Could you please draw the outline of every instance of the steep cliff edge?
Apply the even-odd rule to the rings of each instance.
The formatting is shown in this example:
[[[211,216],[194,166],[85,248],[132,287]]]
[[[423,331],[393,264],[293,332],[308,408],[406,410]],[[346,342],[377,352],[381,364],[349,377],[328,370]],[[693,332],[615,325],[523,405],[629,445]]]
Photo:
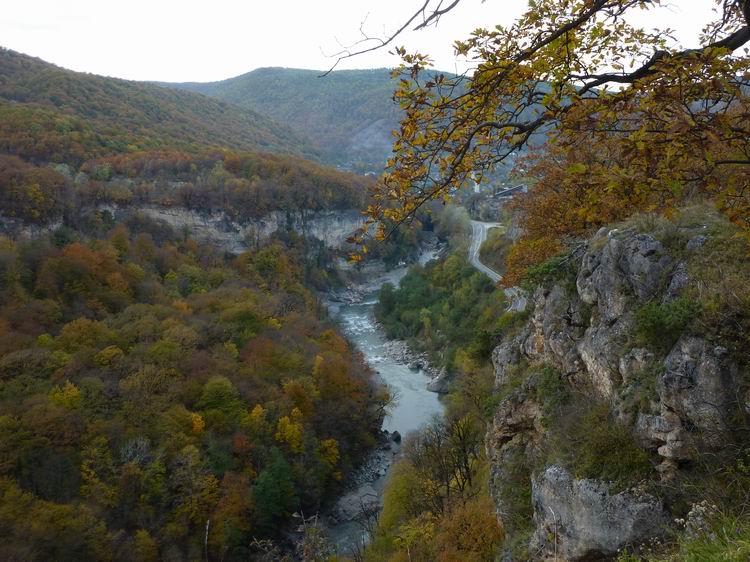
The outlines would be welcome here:
[[[712,486],[722,488],[718,474],[747,456],[750,401],[748,390],[748,274],[747,243],[737,238],[730,226],[710,215],[678,221],[634,221],[620,229],[604,229],[556,262],[555,272],[534,289],[528,321],[504,339],[492,354],[499,403],[486,438],[491,467],[490,486],[499,518],[509,535],[505,550],[506,559],[614,560],[621,551],[672,540],[684,530],[674,520],[684,518]],[[733,495],[730,484],[722,493]]]
[[[347,246],[347,238],[363,224],[363,218],[359,210],[299,211],[272,211],[260,217],[239,220],[222,211],[206,211],[202,212],[181,207],[168,207],[156,205],[123,206],[109,205],[100,205],[87,212],[107,213],[116,220],[122,220],[129,216],[136,214],[164,223],[179,231],[186,231],[197,240],[210,244],[223,251],[238,254],[266,242],[275,232],[293,231],[304,237],[317,239],[331,249],[339,249]],[[63,221],[56,221],[46,225],[33,225],[21,220],[0,215],[0,233],[14,237],[35,237],[54,231],[63,225]]]

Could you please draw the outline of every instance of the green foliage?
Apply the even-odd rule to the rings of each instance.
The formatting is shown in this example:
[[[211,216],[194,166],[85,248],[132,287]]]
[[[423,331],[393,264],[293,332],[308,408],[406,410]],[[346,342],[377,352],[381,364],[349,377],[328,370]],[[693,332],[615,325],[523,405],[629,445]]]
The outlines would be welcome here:
[[[541,405],[544,417],[549,423],[557,417],[561,415],[562,407],[566,405],[570,399],[570,389],[562,377],[561,373],[551,366],[545,366],[541,371],[538,377],[536,387],[537,399]]]
[[[682,297],[665,303],[652,302],[645,305],[636,312],[634,333],[636,345],[646,346],[663,353],[669,352],[691,321],[699,313],[699,306],[695,301]]]
[[[45,225],[68,214],[79,225],[84,222],[79,209],[110,204],[121,206],[152,204],[183,207],[200,211],[223,210],[232,218],[241,221],[261,216],[273,210],[291,211],[360,208],[363,204],[367,179],[320,166],[299,158],[318,154],[285,127],[247,110],[188,92],[68,71],[3,48],[0,52],[0,154],[0,205],[5,216]],[[91,217],[100,227],[105,218],[103,213]]]
[[[575,276],[577,272],[570,253],[567,252],[556,255],[537,265],[528,268],[523,279],[523,285],[528,289],[533,290],[536,286],[561,280],[566,280],[568,285],[575,286]]]
[[[429,352],[435,364],[455,369],[461,361],[461,349],[479,361],[486,361],[493,346],[509,319],[504,317],[505,305],[503,293],[495,288],[486,276],[468,265],[462,256],[454,253],[444,261],[433,262],[424,268],[416,266],[402,279],[397,289],[387,284],[382,287],[375,313],[390,338],[410,339],[416,346]]]
[[[278,448],[273,447],[270,452],[270,459],[265,468],[259,475],[253,487],[253,494],[256,504],[256,511],[260,528],[266,533],[273,533],[280,521],[289,516],[298,506],[298,500],[295,488],[291,467]]]
[[[155,85],[108,78],[66,70],[14,51],[3,49],[0,53],[0,70],[5,79],[0,86],[0,113],[9,113],[0,120],[0,138],[8,136],[18,137],[18,146],[24,150],[50,150],[67,163],[74,163],[84,147],[99,145],[96,151],[120,152],[159,148],[166,144],[179,148],[201,146],[260,151],[273,151],[311,155],[316,152],[287,128],[257,113],[188,92],[166,89]],[[35,127],[23,131],[24,119],[33,115]],[[43,140],[41,146],[30,139],[38,135]],[[96,177],[106,178],[105,168],[101,168]]]
[[[750,558],[750,528],[746,517],[732,516],[720,513],[714,513],[709,515],[702,528],[679,534],[676,545],[670,546],[661,553],[639,556],[626,551],[618,557],[617,562],[638,562],[642,560],[650,562],[744,562]]]
[[[558,419],[548,446],[552,457],[550,461],[561,460],[577,478],[591,478],[612,482],[619,486],[626,486],[653,475],[650,455],[636,445],[629,428],[615,421],[608,404],[596,404],[592,406],[579,403],[573,405],[574,410],[567,419]]]
[[[699,562],[711,560],[730,562],[743,562],[750,559],[750,526],[745,518],[727,518],[714,521],[708,530],[691,539],[683,539],[680,545],[678,558],[685,562]]]
[[[326,159],[336,163],[349,165],[363,171],[380,169],[390,152],[392,142],[391,131],[398,126],[398,107],[391,102],[395,85],[387,69],[334,71],[321,81],[319,71],[281,68],[261,68],[240,76],[218,82],[202,83],[168,84],[171,86],[199,92],[271,117],[297,131],[322,151]],[[368,139],[361,139],[365,133]]]
[[[741,235],[740,229],[731,225],[725,220],[720,220],[714,215],[703,213],[700,217],[702,226],[708,223],[709,228],[700,230],[707,233],[709,238],[704,246],[690,256],[688,263],[688,273],[692,282],[685,292],[686,298],[700,303],[699,320],[705,330],[715,335],[733,354],[739,363],[747,365],[747,350],[750,346],[750,259],[750,255],[747,237]]]
[[[304,286],[299,254],[276,244],[231,258],[143,219],[117,225],[97,237],[78,232],[68,242],[53,236],[15,242],[1,239],[4,271],[24,272],[0,288],[0,558],[26,560],[171,559],[183,552],[202,552],[205,523],[210,520],[209,557],[244,560],[251,538],[279,535],[296,508],[312,511],[340,487],[340,483],[375,442],[385,394],[374,386],[369,370],[319,314],[313,295]]]

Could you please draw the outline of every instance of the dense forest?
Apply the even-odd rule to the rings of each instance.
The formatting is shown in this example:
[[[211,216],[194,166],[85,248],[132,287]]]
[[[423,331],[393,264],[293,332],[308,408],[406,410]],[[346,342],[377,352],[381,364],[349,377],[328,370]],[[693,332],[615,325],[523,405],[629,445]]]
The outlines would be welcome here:
[[[497,341],[507,318],[503,317],[506,305],[503,293],[497,290],[488,277],[468,264],[463,256],[455,253],[444,260],[432,263],[424,268],[414,266],[397,287],[387,284],[383,286],[375,312],[388,337],[409,340],[415,348],[428,352],[434,364],[454,370],[465,360],[486,360]]]
[[[83,137],[93,135],[101,136],[95,142],[102,149],[136,151],[168,146],[185,149],[197,147],[231,147],[238,150],[269,151],[314,157],[314,152],[288,128],[261,114],[194,93],[163,88],[155,85],[70,71],[8,49],[1,49],[0,54],[0,97],[5,115],[0,120],[6,127],[15,114],[24,119],[26,113],[38,113],[41,108],[51,110],[59,120],[53,128],[75,127],[81,121],[85,121],[88,130],[81,131]],[[40,121],[49,116],[49,111],[43,111],[34,121]]]
[[[93,222],[85,235],[63,229],[48,237],[29,241],[1,240],[0,377],[0,558],[7,560],[172,560],[201,558],[205,532],[211,559],[247,559],[251,538],[273,537],[296,508],[316,510],[375,441],[387,396],[370,378],[370,373],[346,341],[320,317],[315,299],[302,284],[301,270],[280,244],[225,260],[212,249],[142,218],[107,229]]]
[[[313,514],[340,489],[349,474],[376,443],[389,395],[329,321],[309,287],[326,288],[334,280],[330,253],[324,245],[294,232],[278,232],[252,251],[233,256],[138,213],[145,204],[224,214],[239,223],[275,211],[294,213],[362,207],[369,180],[300,158],[315,153],[285,127],[255,113],[197,94],[68,71],[5,49],[0,54],[0,200],[4,228],[44,226],[33,237],[0,238],[0,535],[2,560],[179,560],[200,558],[242,560],[281,548],[293,551],[292,514],[301,509]],[[130,209],[116,220],[112,207]]]
[[[376,316],[389,336],[408,340],[414,349],[427,352],[433,365],[447,368],[454,376],[444,401],[446,408],[444,419],[434,421],[406,439],[403,458],[394,467],[384,495],[384,507],[370,545],[364,551],[363,559],[369,562],[416,560],[451,562],[456,560],[479,561],[491,560],[506,538],[506,532],[494,514],[487,484],[489,465],[484,450],[484,436],[498,402],[489,355],[501,336],[523,323],[525,316],[506,312],[503,293],[495,289],[489,279],[469,265],[460,253],[452,253],[446,259],[432,262],[425,267],[414,266],[397,286],[384,285],[376,309]]]
[[[111,204],[122,206],[152,204],[181,207],[203,211],[222,210],[235,220],[256,218],[272,210],[290,211],[361,208],[368,181],[362,177],[342,173],[295,156],[252,151],[257,149],[305,153],[305,149],[287,129],[253,113],[197,94],[174,91],[155,86],[71,72],[5,49],[0,54],[0,207],[6,217],[42,224],[79,214],[82,208]]]

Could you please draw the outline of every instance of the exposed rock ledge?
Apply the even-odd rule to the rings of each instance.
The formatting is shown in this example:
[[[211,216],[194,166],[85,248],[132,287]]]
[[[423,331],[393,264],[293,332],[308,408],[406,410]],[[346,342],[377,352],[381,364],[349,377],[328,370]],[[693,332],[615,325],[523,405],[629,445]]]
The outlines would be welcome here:
[[[736,383],[737,369],[726,350],[695,334],[684,334],[664,356],[644,348],[631,347],[635,311],[649,302],[667,302],[679,297],[690,281],[685,263],[675,261],[658,240],[648,234],[602,229],[590,240],[580,262],[574,284],[561,282],[538,288],[532,299],[533,311],[526,325],[506,338],[492,353],[496,385],[502,388],[523,365],[553,365],[567,383],[590,395],[590,400],[610,403],[620,422],[629,427],[637,444],[662,459],[658,470],[663,480],[670,480],[702,451],[717,450],[725,438],[725,422]],[[611,558],[619,548],[660,537],[669,521],[658,498],[629,492],[612,494],[607,483],[590,480],[577,480],[558,466],[547,466],[531,476],[534,529],[530,546],[539,559],[554,557],[579,561]],[[498,406],[488,432],[486,444],[491,465],[491,489],[501,521],[507,514],[501,491],[502,482],[512,482],[513,459],[530,458],[546,434],[537,398],[536,379],[532,374],[508,393]],[[653,380],[653,393],[636,408],[627,400],[642,378]],[[686,253],[702,251],[706,236],[690,239],[684,249]]]
[[[658,499],[653,496],[632,489],[612,495],[607,484],[593,480],[573,478],[566,470],[557,466],[551,466],[532,480],[532,499],[536,529],[531,541],[532,551],[555,552],[560,560],[594,560],[614,556],[623,545],[638,544],[645,540],[663,536],[669,523],[669,518]]]
[[[323,241],[329,248],[338,248],[346,245],[346,239],[364,222],[360,212],[356,210],[307,211],[293,212],[273,211],[261,217],[241,221],[233,220],[221,211],[201,212],[180,207],[165,207],[153,205],[120,207],[108,205],[99,207],[99,211],[108,211],[118,218],[131,213],[138,212],[150,218],[163,221],[178,230],[186,229],[198,240],[216,245],[220,249],[233,253],[240,253],[266,240],[276,231],[292,229],[298,233]],[[27,225],[15,219],[0,217],[0,230],[16,236],[27,236],[32,237],[58,228],[62,223],[41,226]]]

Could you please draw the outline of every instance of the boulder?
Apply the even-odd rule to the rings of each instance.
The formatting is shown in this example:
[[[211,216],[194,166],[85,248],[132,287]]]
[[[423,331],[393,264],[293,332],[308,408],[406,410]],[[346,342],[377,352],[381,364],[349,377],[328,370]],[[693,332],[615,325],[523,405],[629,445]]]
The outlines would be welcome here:
[[[689,283],[689,278],[687,266],[684,262],[680,262],[675,268],[673,272],[668,286],[662,298],[663,303],[669,302],[679,297],[685,287],[687,287]]]
[[[572,561],[593,560],[615,556],[621,548],[663,536],[669,523],[669,519],[660,501],[651,495],[632,490],[613,493],[607,483],[588,479],[575,479],[565,469],[552,465],[532,480],[532,498],[535,528],[531,543],[532,551],[542,552],[546,555]]]
[[[440,394],[447,394],[448,392],[453,378],[447,370],[443,368],[434,376],[426,386],[428,391]]]
[[[357,489],[345,495],[338,500],[331,515],[338,523],[356,521],[364,515],[380,507],[380,498],[376,490],[369,483],[361,486]]]

